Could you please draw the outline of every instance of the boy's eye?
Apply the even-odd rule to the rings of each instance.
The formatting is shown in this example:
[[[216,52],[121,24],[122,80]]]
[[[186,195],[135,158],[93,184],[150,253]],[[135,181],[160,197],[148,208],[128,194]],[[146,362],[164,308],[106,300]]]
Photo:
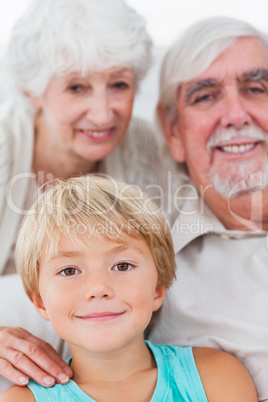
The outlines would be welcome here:
[[[72,267],[67,267],[65,268],[64,269],[60,271],[60,275],[66,276],[70,276],[75,275],[81,272],[76,268]]]
[[[124,262],[116,264],[113,268],[113,270],[118,271],[125,272],[123,271],[128,271],[133,268],[133,264],[132,266],[131,264],[126,262]]]

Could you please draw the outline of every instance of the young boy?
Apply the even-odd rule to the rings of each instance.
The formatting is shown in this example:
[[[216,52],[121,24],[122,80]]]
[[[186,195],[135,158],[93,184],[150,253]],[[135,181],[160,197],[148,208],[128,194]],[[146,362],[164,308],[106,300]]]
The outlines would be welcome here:
[[[44,388],[30,380],[27,387],[13,386],[0,397],[0,401],[54,401],[146,402],[215,401],[252,402],[257,400],[254,386],[244,367],[233,357],[225,353],[206,348],[175,347],[163,345],[154,345],[144,340],[144,332],[150,321],[153,313],[160,308],[164,298],[165,290],[171,283],[175,275],[175,262],[170,231],[164,219],[153,204],[138,188],[102,178],[90,176],[58,181],[46,188],[27,216],[22,226],[17,245],[17,264],[27,293],[41,316],[52,323],[56,332],[70,344],[72,355],[69,361],[74,373],[73,379],[64,385],[56,384],[50,388]]]

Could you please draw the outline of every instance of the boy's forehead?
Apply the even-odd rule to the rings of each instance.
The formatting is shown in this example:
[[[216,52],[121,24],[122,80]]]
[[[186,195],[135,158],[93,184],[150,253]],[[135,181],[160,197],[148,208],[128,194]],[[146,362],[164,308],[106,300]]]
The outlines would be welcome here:
[[[67,235],[63,233],[59,234],[58,240],[56,242],[52,239],[47,242],[45,249],[41,256],[41,261],[45,255],[45,260],[53,260],[62,257],[73,257],[81,255],[89,251],[93,254],[96,247],[100,248],[105,253],[119,253],[127,251],[136,252],[144,256],[148,250],[151,253],[145,239],[132,236],[124,232],[119,237],[112,239],[111,238],[97,235]]]

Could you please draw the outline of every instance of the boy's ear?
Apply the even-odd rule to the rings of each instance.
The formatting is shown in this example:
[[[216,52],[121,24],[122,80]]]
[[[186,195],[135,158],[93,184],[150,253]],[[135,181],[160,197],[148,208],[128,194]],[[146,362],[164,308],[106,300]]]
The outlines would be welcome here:
[[[157,311],[161,306],[163,302],[165,295],[165,286],[161,285],[163,286],[158,286],[156,289],[154,300],[154,306],[153,311]]]
[[[37,311],[41,317],[48,321],[49,321],[49,317],[48,316],[47,311],[44,304],[42,299],[41,296],[39,296],[32,294],[32,301]]]
[[[167,143],[170,149],[173,158],[178,162],[185,162],[185,151],[183,142],[182,142],[180,133],[178,127],[178,121],[171,118],[165,108],[163,104],[158,104],[157,108],[157,112],[165,137]]]

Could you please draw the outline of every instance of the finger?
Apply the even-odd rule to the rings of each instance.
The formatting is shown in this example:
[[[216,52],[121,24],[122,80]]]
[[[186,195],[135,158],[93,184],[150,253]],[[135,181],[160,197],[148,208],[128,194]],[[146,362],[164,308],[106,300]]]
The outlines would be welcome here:
[[[27,385],[29,381],[27,377],[22,373],[14,368],[9,362],[1,358],[0,359],[0,375],[1,375],[6,378],[13,383],[20,386],[24,386]]]
[[[16,368],[33,379],[40,384],[45,383],[45,386],[52,386],[56,379],[60,383],[65,383],[69,381],[69,377],[63,369],[52,359],[48,356],[44,350],[37,345],[32,343],[28,343],[27,341],[23,341],[23,345],[21,342],[20,348],[16,350],[14,349],[6,348],[2,356],[7,360]],[[48,374],[50,378],[46,378]],[[53,379],[53,384],[52,381],[52,377]]]
[[[45,383],[47,387],[52,384],[51,377],[53,377],[58,383],[66,383],[73,374],[71,368],[65,363],[51,346],[40,339],[33,336],[27,331],[20,328],[9,328],[4,331],[1,331],[1,342],[0,343],[12,345],[12,347],[1,347],[0,356],[5,360],[10,362],[13,367],[28,375],[42,385]],[[3,375],[9,379],[5,373]],[[50,378],[46,378],[48,373]],[[30,361],[34,364],[29,364]]]
[[[67,364],[58,354],[52,346],[46,342],[38,338],[35,338],[39,340],[38,341],[37,346],[40,347],[41,350],[53,361],[70,377],[72,377],[73,373],[72,369]],[[30,352],[29,350],[29,354],[30,356]],[[41,367],[45,369],[43,366]]]
[[[31,359],[35,362],[35,356],[37,353],[37,360],[38,358],[38,352],[40,348],[40,358],[42,359],[46,355],[61,369],[67,374],[68,374],[70,378],[73,374],[72,370],[67,364],[58,354],[52,346],[48,343],[39,338],[36,337],[24,330],[20,332],[20,336],[25,340],[25,343],[20,341],[22,340],[16,337],[12,345],[13,349],[19,350],[27,355]],[[46,366],[43,366],[42,361],[36,361],[41,367],[47,371]],[[37,349],[33,346],[36,345]],[[51,360],[47,360],[48,362]]]
[[[73,374],[72,370],[66,363],[49,344],[39,339],[38,345],[33,343],[28,343],[26,340],[22,350],[22,351],[27,357],[37,365],[44,371],[54,377],[58,382],[62,383],[66,383]]]
[[[5,367],[4,372],[0,373],[13,382],[15,380],[20,382],[20,386],[24,379],[25,378],[29,377],[38,383],[46,387],[49,387],[55,384],[55,378],[44,371],[24,354],[15,350],[7,349],[6,352],[6,359],[0,359],[6,361],[1,364]],[[68,382],[69,378],[65,373],[64,375],[64,381],[61,381],[62,384]]]
[[[44,357],[43,350],[56,364],[56,365],[70,377],[72,377],[73,373],[72,369],[68,366],[66,362],[62,359],[51,345],[39,338],[34,336],[26,330],[17,326],[16,328],[4,328],[0,329],[0,345],[6,345],[6,346],[24,353],[30,358],[34,360],[34,356],[32,356],[32,350],[30,346],[32,344],[37,345],[40,349],[40,354]],[[22,340],[28,341],[26,343],[22,342]],[[34,353],[34,347],[33,350]],[[43,368],[46,369],[46,367]]]

